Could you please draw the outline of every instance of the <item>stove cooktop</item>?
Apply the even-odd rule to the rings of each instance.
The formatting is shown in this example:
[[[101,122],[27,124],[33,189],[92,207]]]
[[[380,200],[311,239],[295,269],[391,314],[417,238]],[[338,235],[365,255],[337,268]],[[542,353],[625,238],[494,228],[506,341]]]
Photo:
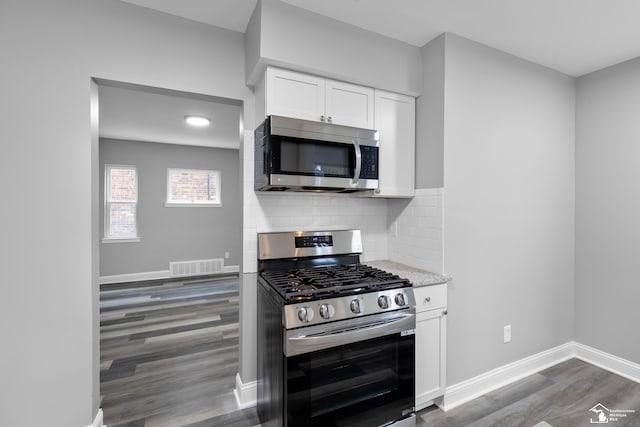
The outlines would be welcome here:
[[[363,264],[328,266],[290,270],[263,271],[260,276],[287,302],[295,302],[308,301],[339,296],[351,295],[382,290],[411,286],[409,280],[401,278],[397,275]]]

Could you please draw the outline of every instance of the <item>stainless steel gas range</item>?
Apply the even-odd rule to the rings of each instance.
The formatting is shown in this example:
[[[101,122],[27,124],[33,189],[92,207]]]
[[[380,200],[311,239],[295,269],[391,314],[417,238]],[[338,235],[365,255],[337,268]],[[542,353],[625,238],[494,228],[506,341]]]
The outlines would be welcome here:
[[[361,263],[362,241],[359,229],[340,231],[266,233],[258,234],[258,412],[263,426],[343,427],[414,426],[415,300],[410,281]]]

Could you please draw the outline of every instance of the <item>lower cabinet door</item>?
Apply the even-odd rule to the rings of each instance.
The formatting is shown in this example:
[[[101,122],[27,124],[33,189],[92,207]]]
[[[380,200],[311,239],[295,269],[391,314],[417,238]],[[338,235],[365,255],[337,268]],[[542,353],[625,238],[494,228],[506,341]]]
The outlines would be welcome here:
[[[442,308],[423,312],[417,314],[416,331],[416,363],[415,376],[416,392],[416,410],[419,410],[431,404],[433,399],[443,395],[445,390],[446,356],[445,358],[446,340],[446,309]]]

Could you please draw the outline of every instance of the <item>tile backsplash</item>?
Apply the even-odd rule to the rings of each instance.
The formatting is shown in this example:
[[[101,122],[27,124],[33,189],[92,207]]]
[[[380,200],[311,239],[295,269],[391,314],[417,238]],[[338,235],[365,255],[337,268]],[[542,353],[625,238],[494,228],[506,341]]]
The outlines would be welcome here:
[[[243,271],[249,274],[257,271],[257,233],[299,230],[319,230],[358,229],[362,230],[363,246],[362,261],[388,259],[437,272],[442,272],[442,189],[417,190],[415,199],[405,199],[391,200],[349,195],[298,193],[256,193],[253,189],[253,132],[246,132],[243,150],[243,218],[244,230]]]
[[[390,260],[403,263],[411,266],[442,274],[443,270],[443,188],[416,190],[414,199],[390,200],[388,207],[388,221],[389,227],[388,250]]]
[[[385,259],[387,255],[387,200],[326,194],[310,195],[303,193],[274,194],[268,193],[261,193],[256,196],[258,206],[252,204],[252,208],[256,213],[256,232],[303,230],[323,230],[358,229],[362,230],[363,250],[362,260]]]

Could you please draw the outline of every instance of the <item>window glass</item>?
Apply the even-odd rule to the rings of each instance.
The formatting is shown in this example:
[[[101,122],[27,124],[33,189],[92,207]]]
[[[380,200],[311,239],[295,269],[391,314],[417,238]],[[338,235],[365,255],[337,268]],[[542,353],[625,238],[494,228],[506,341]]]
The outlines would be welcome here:
[[[221,203],[220,196],[220,171],[200,170],[172,169],[168,169],[167,180],[167,203],[178,204],[205,204],[216,205]]]
[[[116,203],[111,203],[109,207],[109,237],[126,237],[137,236],[136,217],[136,207],[134,204]]]
[[[111,167],[110,170],[110,201],[126,201],[133,202],[137,201],[137,189],[136,170],[133,168]]]
[[[110,239],[116,239],[137,238],[137,206],[138,194],[137,169],[133,166],[105,165],[105,238]]]

